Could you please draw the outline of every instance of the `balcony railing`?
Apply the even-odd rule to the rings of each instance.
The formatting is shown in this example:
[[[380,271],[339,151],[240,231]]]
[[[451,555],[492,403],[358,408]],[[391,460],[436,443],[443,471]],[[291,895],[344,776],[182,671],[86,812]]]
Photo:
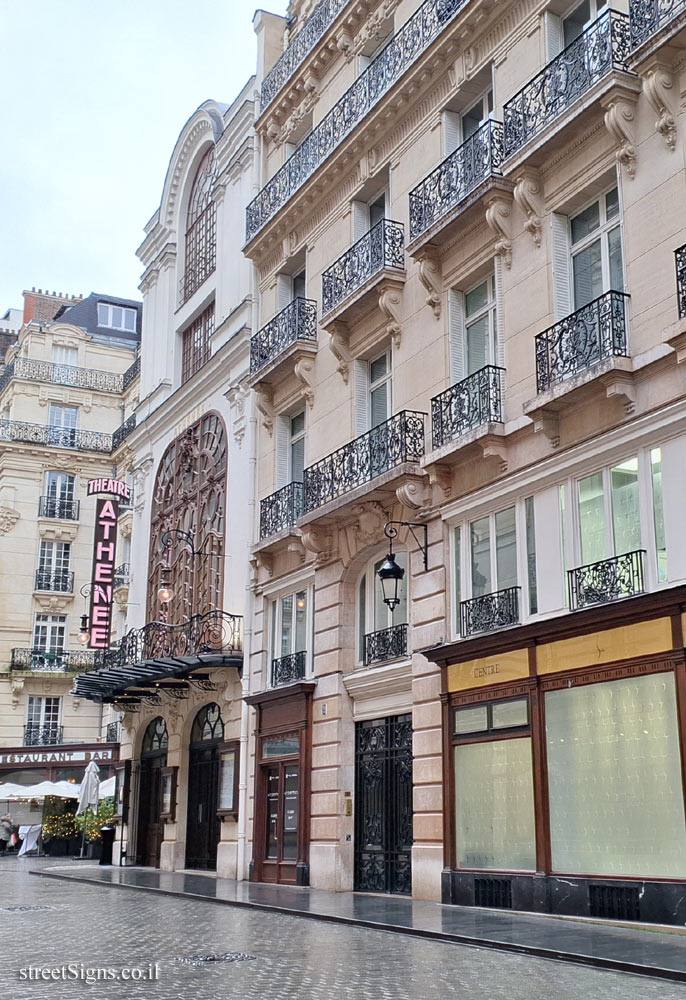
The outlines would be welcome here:
[[[12,364],[14,377],[55,384],[116,393],[121,393],[123,389],[123,375],[68,365],[59,364],[27,358],[16,358]]]
[[[112,433],[112,451],[116,450],[129,435],[133,431],[136,426],[136,414],[132,414]]]
[[[80,506],[79,500],[73,499],[66,499],[50,496],[41,496],[39,500],[39,517],[53,518],[65,520],[78,520],[79,516]]]
[[[448,25],[467,5],[471,0],[425,0],[296,150],[246,208],[246,242],[250,241],[277,213],[306,182],[331,154],[353,131],[390,89],[421,56]]]
[[[35,574],[35,590],[37,591],[73,593],[74,575],[73,571],[66,571],[56,572],[38,569]]]
[[[14,648],[11,654],[11,669],[41,672],[74,672],[94,668],[100,661],[100,655],[99,651],[85,649],[48,651],[40,649]]]
[[[571,610],[580,610],[586,607],[608,603],[644,593],[644,577],[643,558],[646,550],[637,550],[625,554],[569,570],[568,575],[570,603]]]
[[[122,379],[122,391],[126,391],[136,378],[140,375],[141,365],[141,358],[139,353],[135,360],[123,374]]]
[[[477,188],[494,175],[500,175],[503,156],[503,125],[495,121],[488,121],[483,125],[449,156],[410,193],[410,241],[415,240],[425,233],[437,222],[466,200]]]
[[[503,422],[503,388],[505,369],[494,366],[486,366],[432,399],[432,429],[433,447],[438,448],[459,438],[468,431],[488,423]]]
[[[611,10],[604,13],[504,105],[504,151],[506,157],[513,154],[557,118],[579,98],[614,69],[628,71],[627,59],[631,48],[628,16],[622,13]]]
[[[115,588],[128,585],[130,581],[130,563],[126,562],[115,568],[114,573],[114,586]]]
[[[299,518],[303,513],[303,482],[293,482],[283,487],[260,502],[260,537],[261,541],[294,526]]]
[[[468,637],[474,634],[488,632],[514,625],[519,623],[519,587],[511,587],[496,592],[473,598],[460,603],[460,630],[462,637]]]
[[[178,624],[169,624],[162,622],[151,622],[141,628],[132,630],[125,634],[119,643],[103,653],[103,669],[117,668],[155,658],[168,658],[206,653],[233,653],[242,651],[242,617],[216,610],[192,616],[188,621]]]
[[[375,225],[322,274],[322,312],[324,316],[328,315],[365,285],[371,279],[386,269],[403,271],[405,267],[404,250],[404,233],[402,224],[385,219],[382,219]]]
[[[315,343],[317,339],[317,324],[316,301],[298,297],[291,302],[251,338],[250,351],[250,375],[254,375],[269,365],[281,355],[293,344],[299,340],[304,340]]]
[[[0,419],[0,441],[26,443],[51,446],[76,450],[91,451],[110,453],[112,449],[112,435],[95,431],[30,423],[23,421]]]
[[[395,625],[385,629],[366,634],[364,638],[364,664],[367,666],[407,656],[408,652],[408,625],[404,623]]]
[[[686,11],[686,0],[630,0],[630,9],[631,43],[634,48],[668,24],[680,14]]]
[[[677,285],[678,313],[680,318],[686,318],[686,244],[675,251],[676,275]]]
[[[326,32],[343,8],[349,4],[350,0],[321,0],[273,67],[265,77],[261,87],[261,113],[267,108]]]
[[[0,394],[4,390],[14,375],[16,362],[16,360],[4,365],[0,374]]]
[[[63,739],[63,726],[51,725],[27,724],[24,728],[24,746],[49,746],[62,744]]]
[[[284,685],[305,678],[306,659],[307,655],[305,651],[301,651],[272,660],[271,669],[271,683],[273,687]]]
[[[406,462],[418,462],[424,454],[424,413],[410,411],[402,411],[383,423],[355,439],[320,461],[304,470],[304,514],[313,511],[330,501]]]
[[[599,362],[611,357],[626,357],[628,353],[626,306],[627,295],[621,292],[609,291],[535,337],[537,380],[537,388],[540,393],[590,368]]]
[[[119,721],[107,723],[105,735],[105,742],[110,743],[120,743],[121,725]]]

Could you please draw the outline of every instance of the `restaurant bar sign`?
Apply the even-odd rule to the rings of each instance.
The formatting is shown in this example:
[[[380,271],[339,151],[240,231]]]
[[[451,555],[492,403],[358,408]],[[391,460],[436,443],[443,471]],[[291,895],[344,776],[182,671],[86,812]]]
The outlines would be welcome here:
[[[89,623],[90,638],[88,644],[90,648],[105,649],[109,647],[111,629],[119,499],[131,500],[131,487],[126,483],[115,479],[101,478],[88,481],[87,488],[87,496],[97,496]]]

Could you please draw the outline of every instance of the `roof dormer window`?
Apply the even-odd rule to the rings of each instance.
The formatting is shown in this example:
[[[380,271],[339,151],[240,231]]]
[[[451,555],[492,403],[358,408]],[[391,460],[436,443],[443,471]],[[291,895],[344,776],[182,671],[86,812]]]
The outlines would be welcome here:
[[[136,332],[136,316],[137,314],[135,309],[102,302],[97,303],[98,321],[98,326],[116,330],[132,332]]]

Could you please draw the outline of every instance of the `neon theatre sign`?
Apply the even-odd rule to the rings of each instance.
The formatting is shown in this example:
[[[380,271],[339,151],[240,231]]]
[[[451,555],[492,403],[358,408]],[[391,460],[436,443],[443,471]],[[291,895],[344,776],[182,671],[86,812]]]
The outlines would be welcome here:
[[[128,484],[114,479],[102,478],[89,481],[87,485],[87,496],[97,496],[92,577],[90,600],[89,633],[88,644],[90,648],[101,649],[109,648],[111,629],[118,514],[119,514],[119,497],[129,501],[131,497],[131,488]]]

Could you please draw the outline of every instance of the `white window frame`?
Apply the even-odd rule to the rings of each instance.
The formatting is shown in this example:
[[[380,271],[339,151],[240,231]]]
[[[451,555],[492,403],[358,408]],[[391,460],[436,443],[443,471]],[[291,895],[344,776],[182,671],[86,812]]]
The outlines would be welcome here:
[[[131,307],[105,302],[97,302],[97,324],[99,328],[105,328],[130,333],[136,333],[137,317],[137,310]],[[115,309],[122,309],[122,322],[124,322],[127,315],[133,316],[133,327],[124,325],[120,326],[114,325],[113,318]],[[107,321],[102,321],[105,314]]]
[[[58,470],[48,470],[45,474],[45,496],[56,500],[73,501],[76,495],[76,475]],[[51,489],[51,485],[54,485],[54,489]]]
[[[290,655],[299,652],[305,652],[305,676],[311,676],[313,671],[314,627],[314,587],[312,583],[293,584],[285,590],[269,595],[268,602],[268,612],[269,616],[267,686],[272,688],[272,664],[275,659],[279,659],[284,655]],[[294,621],[292,629],[292,637],[290,654],[283,654],[281,645],[282,641],[282,623],[283,601],[289,597],[293,598],[293,608],[295,613],[297,596],[304,592],[306,596],[306,617],[305,626],[306,646],[305,650],[296,650],[296,630]]]
[[[51,362],[57,365],[69,367],[77,367],[79,359],[79,350],[77,346],[53,343],[51,354]]]
[[[288,471],[288,482],[291,483],[295,481],[293,477],[293,450],[295,445],[302,441],[303,443],[303,470],[306,466],[306,454],[305,456],[307,426],[306,419],[306,410],[303,409],[288,417],[289,425]],[[303,418],[303,426],[301,431],[293,432],[293,420],[301,414]]]
[[[407,620],[403,621],[398,617],[397,610],[393,611],[386,606],[386,623],[375,622],[376,606],[375,596],[377,588],[381,589],[381,583],[376,573],[376,566],[385,559],[386,552],[380,552],[368,562],[358,579],[355,591],[356,642],[356,661],[359,667],[364,665],[363,647],[365,635],[406,623],[408,630],[408,657],[411,657],[411,645],[409,640],[411,599],[410,584],[410,558],[408,550],[402,547],[393,546],[396,561],[406,569],[402,584],[406,602]],[[364,628],[360,616],[360,589],[365,580],[365,615]]]
[[[620,292],[626,288],[624,236],[623,227],[623,213],[619,183],[614,183],[587,203],[579,210],[568,216],[569,270],[570,298],[575,311],[581,307],[577,306],[575,298],[574,267],[574,258],[600,240],[601,247],[602,289],[601,296],[612,290]],[[622,289],[612,289],[610,279],[609,250],[608,237],[615,229],[619,229],[622,260]],[[572,232],[572,221],[597,202],[599,206],[599,226],[577,243],[573,243]],[[607,213],[607,195],[617,189],[618,201],[618,214],[609,220]]]
[[[385,420],[387,421],[393,415],[392,356],[391,348],[387,349],[369,360],[368,365],[368,400],[367,404],[368,412],[368,421],[369,429],[372,430],[372,397],[374,392],[384,386],[387,386],[387,412]],[[385,357],[386,361],[386,373],[373,381],[371,372],[373,363]]]
[[[36,726],[40,729],[53,728],[57,728],[61,725],[62,698],[58,696],[43,696],[29,695],[27,703],[27,725],[32,726]],[[57,710],[56,714],[51,711],[49,717],[47,717],[46,709],[49,701],[51,710],[56,707]],[[38,712],[31,712],[34,707],[38,707]],[[38,705],[34,705],[37,701]],[[57,702],[56,706],[53,703]]]
[[[50,653],[65,652],[68,638],[68,620],[66,615],[57,615],[41,613],[36,613],[34,617],[34,625],[32,637],[32,650]],[[45,634],[45,645],[43,645],[39,635],[42,629]],[[56,638],[61,641],[55,642]]]
[[[471,102],[469,106],[459,113],[461,143],[465,141],[469,137],[465,136],[464,125],[464,120],[469,113],[473,110],[479,102],[483,102],[487,115],[480,120],[478,128],[480,128],[494,117],[494,93],[492,81],[486,89]]]
[[[79,407],[54,403],[50,403],[49,422],[50,426],[65,429],[73,430],[78,429]]]
[[[41,539],[39,549],[38,568],[41,573],[48,573],[53,575],[69,573],[71,564],[71,543]],[[62,558],[58,560],[57,556],[58,552],[62,552]],[[63,547],[58,550],[58,546]],[[64,557],[66,553],[66,561]]]
[[[464,323],[463,346],[463,367],[466,378],[468,374],[468,335],[470,326],[474,325],[486,316],[488,317],[488,324],[487,365],[497,365],[499,352],[498,337],[497,302],[496,280],[495,271],[470,286],[464,293]],[[488,300],[484,306],[471,315],[467,316],[467,296],[485,283],[487,283],[488,291]]]

